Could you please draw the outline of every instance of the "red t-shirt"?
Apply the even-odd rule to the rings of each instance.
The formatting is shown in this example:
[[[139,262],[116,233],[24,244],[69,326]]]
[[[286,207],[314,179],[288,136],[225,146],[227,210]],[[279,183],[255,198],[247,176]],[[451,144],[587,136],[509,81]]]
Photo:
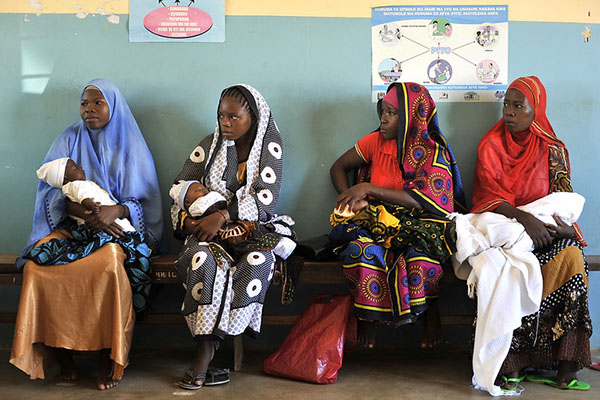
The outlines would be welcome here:
[[[371,176],[370,183],[380,187],[391,189],[399,190],[403,189],[404,182],[398,159],[398,145],[396,140],[385,140],[382,134],[378,130],[365,136],[356,143],[355,148],[360,157],[370,166]]]

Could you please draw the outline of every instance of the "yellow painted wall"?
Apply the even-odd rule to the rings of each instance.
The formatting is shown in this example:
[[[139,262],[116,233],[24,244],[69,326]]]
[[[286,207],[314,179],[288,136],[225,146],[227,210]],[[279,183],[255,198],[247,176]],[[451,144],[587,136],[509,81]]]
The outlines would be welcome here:
[[[453,0],[416,0],[408,1],[396,0],[392,1],[356,0],[226,0],[226,15],[308,16],[321,17],[348,17],[369,18],[371,14],[370,7],[393,5],[438,5],[509,4],[509,19],[515,21],[568,22],[593,23],[600,23],[600,0],[594,0],[469,0],[465,1]],[[0,0],[0,13],[101,13],[128,14],[129,0]]]

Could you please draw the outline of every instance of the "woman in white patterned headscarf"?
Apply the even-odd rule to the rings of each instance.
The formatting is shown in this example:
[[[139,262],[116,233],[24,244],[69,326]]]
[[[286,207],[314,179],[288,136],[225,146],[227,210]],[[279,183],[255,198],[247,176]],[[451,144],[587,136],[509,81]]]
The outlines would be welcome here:
[[[229,379],[226,374],[207,373],[208,367],[221,340],[227,335],[259,334],[264,297],[274,272],[276,257],[287,258],[295,248],[294,233],[291,227],[295,222],[288,216],[277,216],[275,212],[281,186],[283,158],[281,137],[266,101],[258,91],[249,85],[241,84],[227,88],[222,92],[218,108],[218,122],[214,133],[204,138],[192,152],[175,180],[176,184],[183,181],[200,181],[210,191],[218,192],[227,199],[228,208],[197,219],[192,218],[174,202],[171,214],[175,236],[186,240],[175,265],[187,291],[181,308],[188,326],[197,343],[197,351],[191,366],[179,386],[188,389],[198,389],[203,385],[226,383]],[[221,239],[232,224],[236,226],[225,236],[239,235],[233,246]]]

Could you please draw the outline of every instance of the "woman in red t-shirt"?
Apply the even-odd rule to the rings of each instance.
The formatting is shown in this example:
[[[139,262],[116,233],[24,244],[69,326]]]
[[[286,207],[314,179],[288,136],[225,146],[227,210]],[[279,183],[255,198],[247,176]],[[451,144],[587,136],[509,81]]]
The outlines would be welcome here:
[[[425,330],[420,347],[432,347],[441,342],[442,336],[439,313],[435,301],[439,294],[439,281],[443,274],[441,265],[454,251],[455,236],[453,223],[444,217],[455,210],[455,203],[464,205],[464,194],[459,172],[451,150],[438,125],[435,103],[426,88],[415,83],[395,83],[390,86],[382,104],[379,129],[365,136],[335,162],[330,170],[332,182],[339,194],[335,206],[342,210],[347,207],[355,212],[368,201],[363,218],[347,221],[334,227],[329,239],[338,246],[343,245],[339,255],[344,265],[344,273],[354,299],[354,314],[359,319],[358,342],[371,349],[374,345],[373,321],[397,326],[414,322],[421,316],[425,315]],[[359,184],[350,187],[347,173],[360,168],[362,177],[368,169],[369,179],[359,178]]]

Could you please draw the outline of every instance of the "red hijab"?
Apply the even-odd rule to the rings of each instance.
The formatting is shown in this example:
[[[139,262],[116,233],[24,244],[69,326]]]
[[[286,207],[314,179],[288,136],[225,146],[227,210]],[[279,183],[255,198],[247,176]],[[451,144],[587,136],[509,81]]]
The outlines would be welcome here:
[[[527,131],[516,134],[509,132],[505,125],[503,118],[482,138],[478,146],[478,156],[473,187],[473,212],[491,211],[506,201],[515,207],[529,203],[555,191],[570,191],[570,169],[567,151],[564,144],[557,138],[551,125],[546,116],[546,108],[547,100],[545,88],[536,76],[517,78],[509,87],[522,93],[533,108],[535,113],[534,119]]]

